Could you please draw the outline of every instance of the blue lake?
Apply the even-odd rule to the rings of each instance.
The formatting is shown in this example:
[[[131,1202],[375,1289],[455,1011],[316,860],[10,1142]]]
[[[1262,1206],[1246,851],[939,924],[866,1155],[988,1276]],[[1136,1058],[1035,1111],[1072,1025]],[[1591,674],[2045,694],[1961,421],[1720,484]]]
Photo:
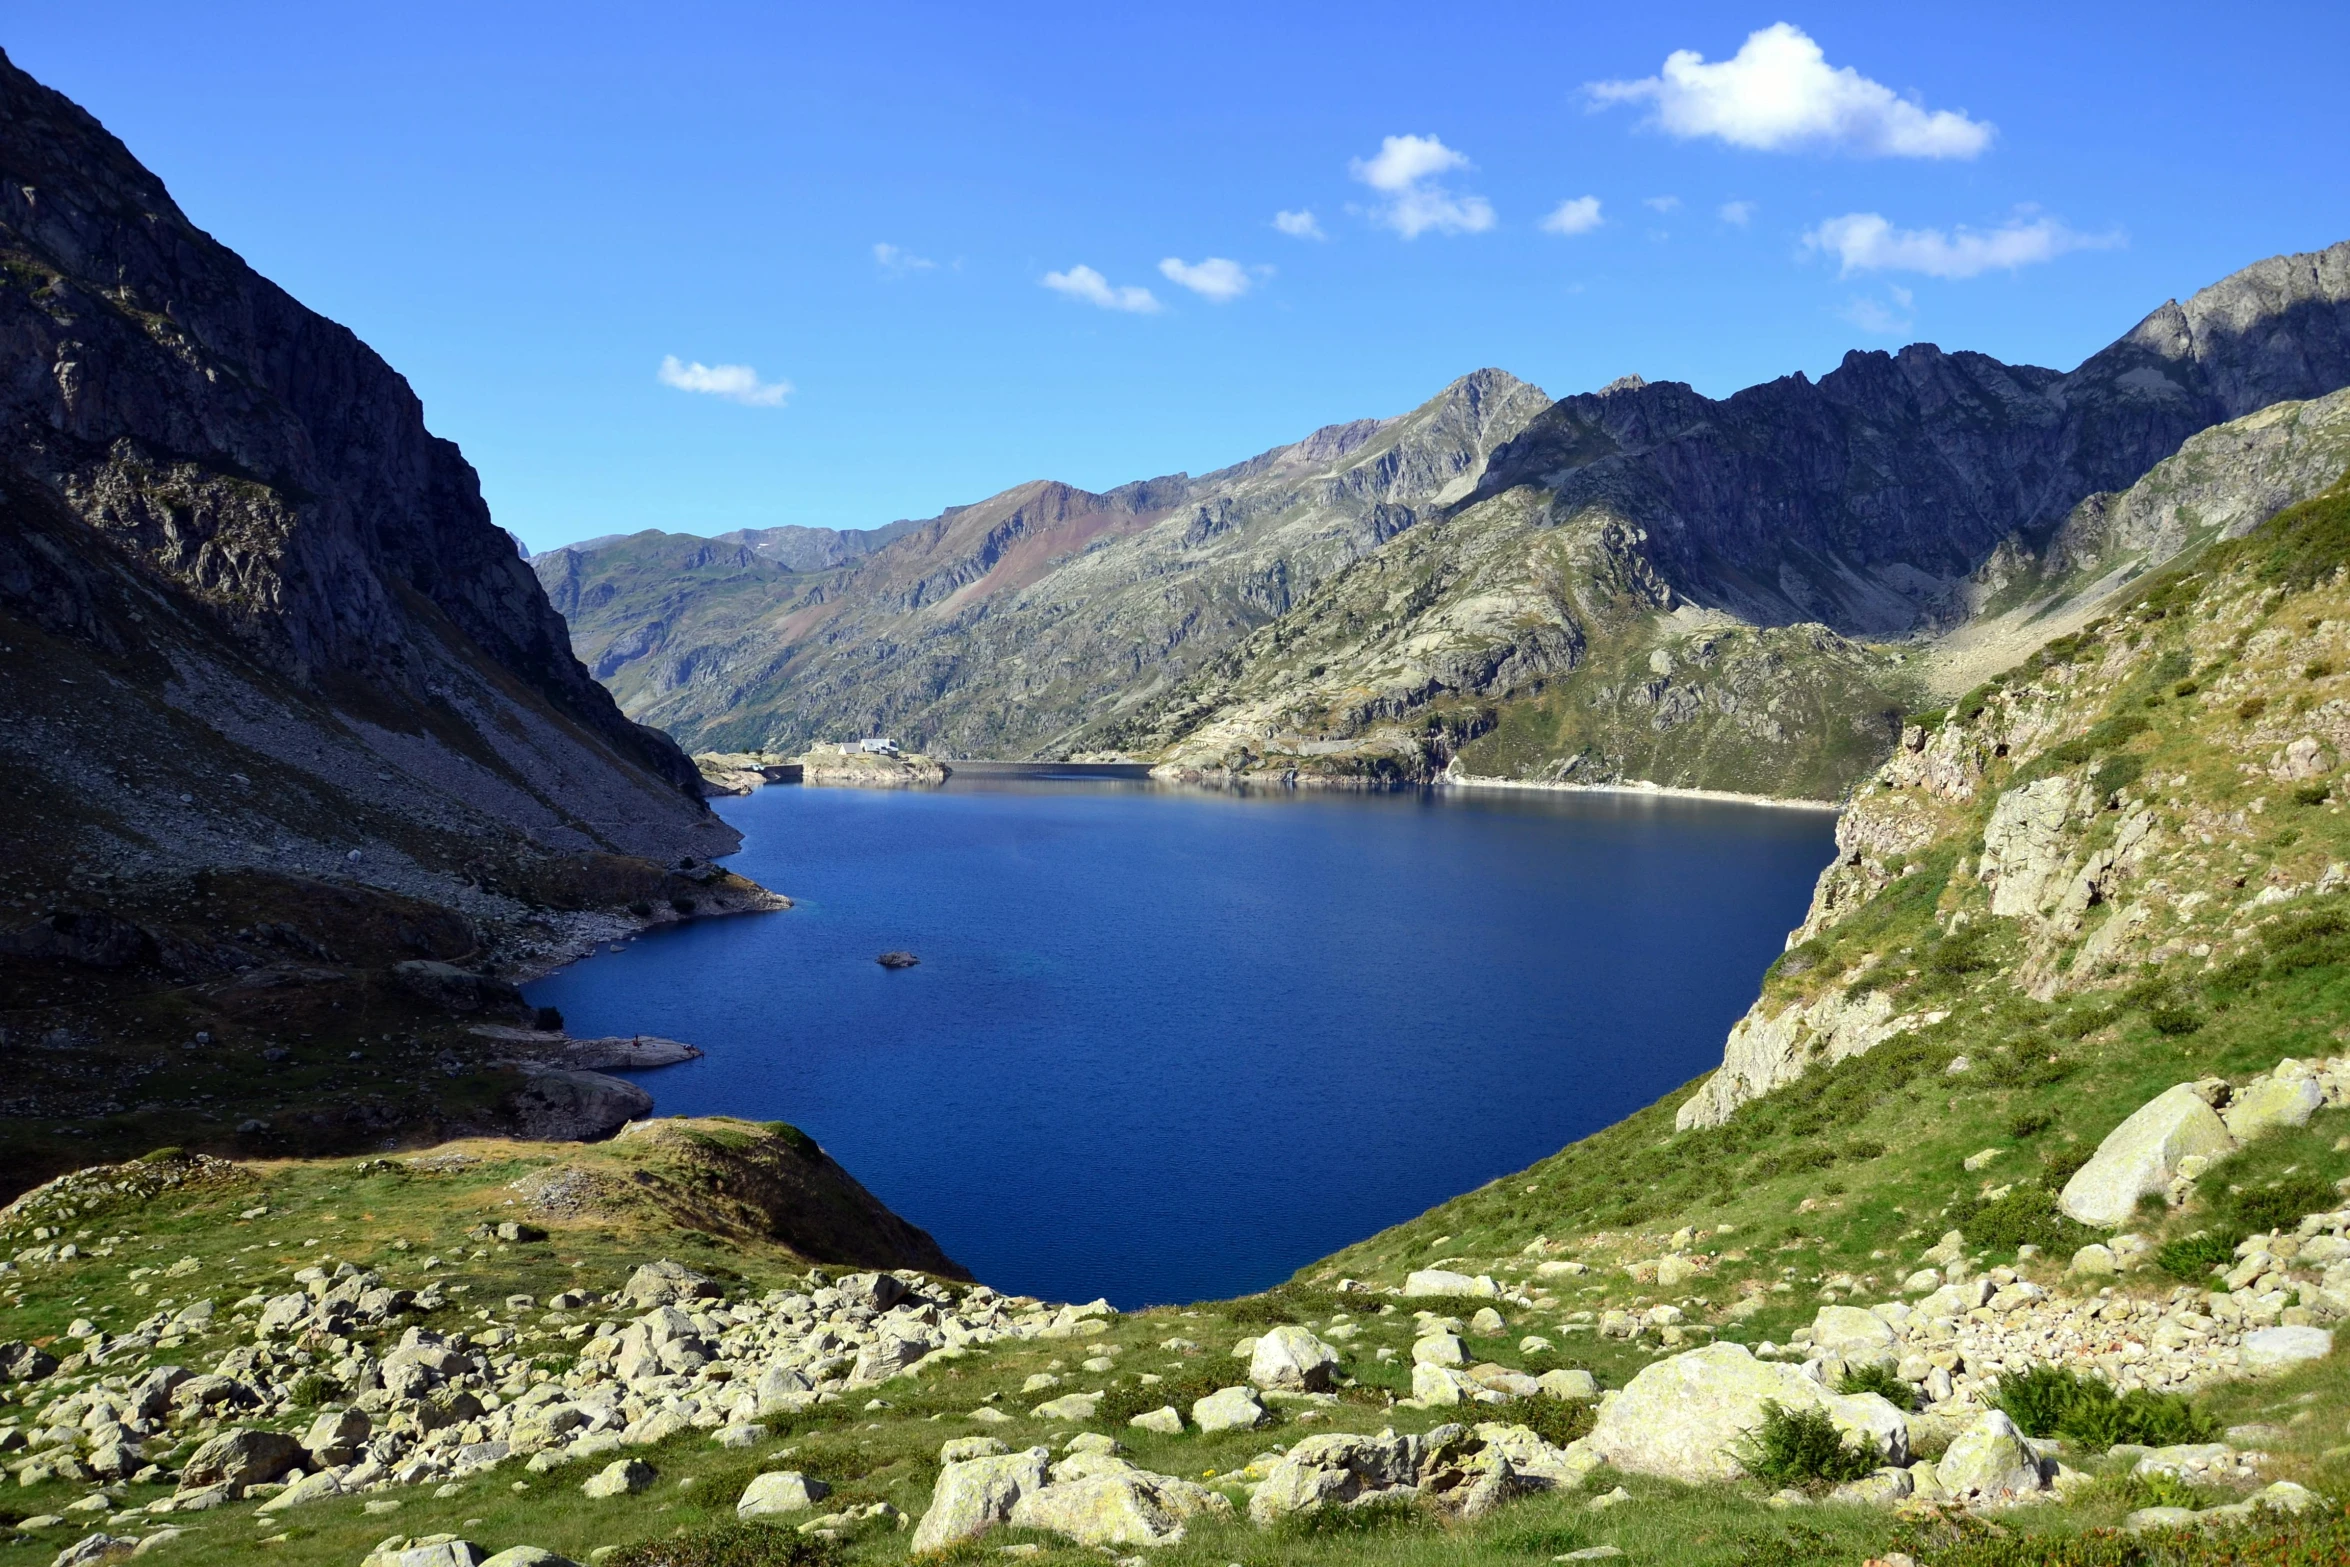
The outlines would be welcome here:
[[[1833,851],[1828,813],[1595,793],[1219,794],[1132,784],[988,780],[912,792],[776,787],[719,806],[746,836],[733,868],[798,900],[789,913],[686,922],[530,985],[530,1000],[561,1007],[574,1034],[657,1033],[701,1045],[706,1059],[640,1076],[664,1112],[791,1120],[979,1277],[1001,1289],[1129,1307],[1262,1290],[1311,1260],[1553,1152],[1710,1068]],[[891,973],[873,960],[890,948],[918,953],[920,966]]]

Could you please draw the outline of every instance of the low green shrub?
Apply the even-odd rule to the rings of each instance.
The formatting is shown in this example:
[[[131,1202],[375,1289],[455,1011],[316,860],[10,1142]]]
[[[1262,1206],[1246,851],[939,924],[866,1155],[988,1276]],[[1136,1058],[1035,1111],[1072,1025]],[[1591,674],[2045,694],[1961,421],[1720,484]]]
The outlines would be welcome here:
[[[2102,1237],[2063,1214],[2056,1206],[2056,1191],[2042,1184],[2018,1184],[2005,1195],[1991,1202],[1968,1200],[1953,1206],[1947,1222],[1962,1232],[1971,1245],[2009,1253],[2024,1244],[2034,1244],[2053,1255],[2066,1255]]]
[[[2007,1125],[2007,1134],[2011,1137],[2020,1140],[2034,1136],[2054,1123],[2055,1118],[2052,1112],[2042,1109],[2033,1109],[2021,1112],[2011,1118]]]
[[[2341,1196],[2330,1182],[2314,1174],[2296,1173],[2262,1185],[2245,1187],[2242,1191],[2223,1190],[2214,1206],[2231,1225],[2248,1234],[2293,1227],[2306,1214],[2331,1210],[2339,1204]],[[2225,1167],[2211,1173],[2213,1186],[2225,1181]]]
[[[1526,1426],[1552,1445],[1562,1447],[1589,1434],[1596,1421],[1596,1406],[1589,1401],[1561,1399],[1545,1394],[1524,1399],[1512,1406],[1511,1413],[1515,1422]]]
[[[1787,1409],[1772,1401],[1763,1404],[1761,1425],[1749,1430],[1731,1452],[1750,1475],[1769,1486],[1819,1489],[1870,1475],[1883,1461],[1875,1448],[1864,1441],[1848,1441],[1823,1408]]]
[[[1838,1381],[1836,1391],[1847,1395],[1874,1393],[1888,1400],[1898,1409],[1908,1411],[1915,1407],[1916,1399],[1915,1389],[1901,1378],[1891,1366],[1878,1362],[1849,1367]]]
[[[2084,1388],[2091,1381],[2065,1368],[2038,1364],[2020,1373],[2001,1376],[1996,1385],[1995,1402],[2027,1436],[2043,1438],[2055,1436],[2065,1414],[2085,1396]]]
[[[2207,1283],[2215,1267],[2233,1264],[2234,1249],[2243,1237],[2238,1232],[2206,1230],[2167,1242],[2154,1253],[2154,1263],[2161,1271],[2183,1282],[2200,1285]]]
[[[2195,1408],[2187,1398],[2140,1389],[2118,1394],[2102,1380],[2059,1367],[2043,1365],[1999,1378],[1994,1401],[2027,1436],[2042,1437],[2060,1436],[2098,1451],[2122,1442],[2158,1446],[2216,1440],[2221,1430],[2219,1422]]]

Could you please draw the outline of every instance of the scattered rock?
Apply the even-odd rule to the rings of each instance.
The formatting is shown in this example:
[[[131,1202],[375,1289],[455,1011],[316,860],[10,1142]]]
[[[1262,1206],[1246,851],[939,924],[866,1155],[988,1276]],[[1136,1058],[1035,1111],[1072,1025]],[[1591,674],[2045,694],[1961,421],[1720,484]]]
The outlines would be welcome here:
[[[736,1517],[743,1519],[808,1510],[830,1493],[831,1487],[798,1471],[779,1471],[760,1474],[751,1481],[737,1502]]]
[[[1222,1389],[1193,1403],[1191,1413],[1192,1423],[1203,1434],[1232,1430],[1254,1429],[1268,1422],[1270,1417],[1251,1387],[1237,1386]]]
[[[2067,1215],[2094,1228],[2113,1230],[2128,1221],[2142,1195],[2167,1191],[2181,1160],[2193,1154],[2214,1159],[2233,1150],[2237,1141],[2194,1084],[2178,1084],[2141,1107],[2103,1140],[2094,1155],[2066,1184],[2058,1204]]]
[[[1330,1506],[1353,1507],[1381,1501],[1413,1499],[1417,1496],[1419,1456],[1415,1439],[1388,1430],[1374,1437],[1339,1433],[1309,1437],[1297,1442],[1271,1469],[1250,1500],[1250,1518],[1262,1526],[1291,1515]]]
[[[1324,1392],[1333,1385],[1340,1358],[1336,1350],[1302,1326],[1277,1326],[1257,1339],[1250,1358],[1249,1380],[1258,1388]]]
[[[582,1495],[592,1498],[600,1499],[640,1493],[657,1478],[657,1471],[650,1465],[636,1459],[620,1459],[612,1462],[581,1485]]]
[[[1163,1406],[1158,1409],[1134,1416],[1129,1421],[1129,1426],[1168,1435],[1180,1435],[1184,1428],[1183,1416],[1173,1406]]]
[[[2042,1462],[2004,1411],[1985,1411],[1935,1464],[1937,1480],[1953,1497],[1995,1504],[2042,1491],[2048,1481]]]
[[[936,1483],[931,1503],[912,1535],[911,1548],[914,1554],[937,1551],[978,1536],[1007,1521],[1020,1496],[1046,1485],[1049,1450],[1039,1447],[1022,1453],[986,1457],[945,1464]]]

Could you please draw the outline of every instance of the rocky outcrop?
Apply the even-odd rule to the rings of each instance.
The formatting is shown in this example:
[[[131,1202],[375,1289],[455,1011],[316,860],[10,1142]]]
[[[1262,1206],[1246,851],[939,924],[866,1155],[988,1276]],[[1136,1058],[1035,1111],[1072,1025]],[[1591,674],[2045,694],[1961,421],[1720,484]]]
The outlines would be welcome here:
[[[653,1111],[653,1096],[634,1084],[596,1072],[568,1070],[528,1062],[520,1068],[521,1084],[511,1096],[511,1110],[522,1136],[549,1141],[595,1141],[608,1137]]]
[[[0,757],[18,787],[0,830],[10,892],[50,898],[116,878],[133,885],[227,870],[402,893],[487,920],[517,919],[598,861],[629,863],[637,885],[611,898],[616,909],[645,894],[667,866],[733,848],[739,836],[709,813],[679,748],[628,719],[571,653],[566,628],[509,536],[493,523],[463,455],[427,430],[417,398],[401,377],[347,330],[303,307],[189,220],[154,175],[88,114],[0,58],[0,578],[0,625],[18,663],[8,687]],[[42,958],[80,962],[116,954],[88,930],[53,924]]]
[[[1809,1004],[1788,1005],[1774,1014],[1763,1014],[1760,1003],[1734,1026],[1726,1043],[1723,1063],[1676,1112],[1677,1129],[1722,1124],[1737,1107],[1798,1078],[1811,1068],[1857,1055],[1928,1020],[1928,1016],[1896,1016],[1889,997],[1874,990],[1855,995],[1842,988],[1831,988]]]

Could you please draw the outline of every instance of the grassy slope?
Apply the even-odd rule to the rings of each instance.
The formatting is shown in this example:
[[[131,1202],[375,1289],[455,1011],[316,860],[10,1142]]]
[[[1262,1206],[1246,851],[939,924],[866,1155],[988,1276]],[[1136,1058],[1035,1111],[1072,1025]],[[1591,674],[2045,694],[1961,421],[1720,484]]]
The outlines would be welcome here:
[[[1348,1368],[1360,1385],[1322,1419],[1250,1435],[1164,1437],[1120,1429],[1141,1464],[1171,1473],[1222,1472],[1315,1428],[1428,1427],[1439,1415],[1384,1407],[1404,1383],[1412,1316],[1334,1286],[1341,1274],[1382,1283],[1433,1263],[1496,1272],[1535,1300],[1471,1353],[1533,1369],[1579,1363],[1619,1386],[1658,1349],[1594,1336],[1582,1314],[1670,1298],[1721,1337],[1783,1339],[1826,1298],[1881,1299],[1921,1247],[1952,1225],[1990,1234],[1976,1200],[1993,1181],[2020,1192],[2000,1213],[2038,1224],[2052,1249],[2076,1241],[2031,1195],[2157,1089],[2208,1071],[2243,1076],[2288,1055],[2332,1054],[2350,1023],[2350,924],[2307,887],[2350,847],[2339,803],[2264,770],[2287,737],[2332,734],[2349,705],[2350,592],[2334,573],[2350,556],[2350,493],[2336,492],[2149,584],[2106,623],[1957,706],[1938,744],[1984,758],[1983,784],[1965,799],[1873,787],[1855,818],[1884,837],[1859,845],[1844,914],[1774,969],[1763,1005],[1774,1008],[1833,985],[1876,984],[1905,1012],[1948,1011],[1947,1020],[1808,1077],[1706,1131],[1674,1132],[1675,1096],[1534,1166],[1327,1259],[1271,1295],[1118,1318],[1101,1339],[1004,1346],[883,1392],[884,1408],[830,1406],[794,1420],[751,1454],[725,1454],[687,1435],[650,1454],[663,1479],[636,1501],[583,1505],[568,1475],[479,1477],[446,1499],[418,1491],[386,1518],[331,1500],[264,1527],[243,1506],[201,1516],[173,1557],[199,1563],[252,1560],[254,1538],[285,1530],[273,1560],[348,1563],[384,1533],[455,1529],[494,1547],[528,1540],[578,1554],[711,1521],[757,1467],[803,1466],[839,1484],[842,1501],[887,1500],[914,1514],[926,1504],[938,1446],[984,1398],[1022,1410],[1021,1380],[1038,1370],[1137,1400],[1239,1379],[1228,1345],[1274,1321],[1355,1322]],[[675,1179],[638,1209],[559,1223],[545,1247],[478,1248],[462,1232],[503,1213],[521,1164],[554,1158],[636,1159],[633,1140],[597,1153],[503,1147],[453,1175],[396,1175],[349,1162],[259,1166],[256,1186],[76,1216],[88,1244],[113,1235],[112,1255],[27,1270],[10,1330],[44,1337],[101,1302],[132,1318],[127,1269],[187,1256],[223,1297],[332,1251],[414,1282],[413,1257],[467,1247],[444,1327],[491,1317],[541,1329],[544,1317],[489,1306],[514,1289],[613,1288],[631,1264],[665,1251],[729,1269],[753,1292],[798,1275],[803,1264],[774,1241],[671,1208],[707,1183]],[[1754,1490],[1631,1482],[1632,1504],[1597,1514],[1572,1495],[1527,1499],[1474,1526],[1402,1520],[1376,1532],[1289,1536],[1210,1524],[1156,1559],[1171,1563],[1538,1561],[1587,1545],[1618,1544],[1635,1558],[1693,1564],[1842,1562],[1897,1545],[1948,1558],[1959,1546],[1863,1510],[1771,1511]],[[2157,910],[2109,968],[2075,960],[2097,922],[2052,940],[1990,917],[1964,866],[2000,789],[2051,769],[2121,780],[2122,804],[2147,803],[2161,818],[2155,853],[2115,901]],[[2350,1410],[2350,1361],[2340,1355],[2283,1379],[2221,1388],[2206,1399],[2220,1419],[2287,1422],[2280,1472],[2326,1489],[2350,1489],[2339,1436]],[[2206,1192],[2350,1175],[2350,1114],[2323,1111],[2307,1129],[2262,1140],[2203,1183]],[[2146,1497],[2115,1481],[2082,1505],[2012,1514],[2004,1524],[2026,1543],[2113,1522]],[[1619,1264],[1660,1253],[1680,1228],[1711,1267],[1671,1291],[1633,1282]],[[854,1561],[902,1560],[905,1536],[882,1527],[846,1546]],[[64,1488],[33,1488],[7,1499],[19,1516],[67,1501]],[[1068,1430],[1025,1419],[997,1431],[1013,1443],[1063,1438]],[[2177,1235],[2217,1218],[2199,1203],[2154,1225]],[[1982,1176],[1962,1173],[1960,1159],[1989,1146],[2005,1150]],[[1045,1562],[1099,1559],[1040,1537]],[[1534,1270],[1564,1256],[1593,1270],[1564,1278]],[[2250,903],[2268,885],[2304,889],[2272,906]],[[1532,1330],[1560,1347],[1525,1353],[1515,1341]],[[2126,1288],[2159,1294],[2173,1281],[2139,1275]],[[523,1344],[558,1365],[560,1340]],[[2190,889],[2218,895],[2177,911]],[[233,1218],[266,1200],[266,1220]]]

